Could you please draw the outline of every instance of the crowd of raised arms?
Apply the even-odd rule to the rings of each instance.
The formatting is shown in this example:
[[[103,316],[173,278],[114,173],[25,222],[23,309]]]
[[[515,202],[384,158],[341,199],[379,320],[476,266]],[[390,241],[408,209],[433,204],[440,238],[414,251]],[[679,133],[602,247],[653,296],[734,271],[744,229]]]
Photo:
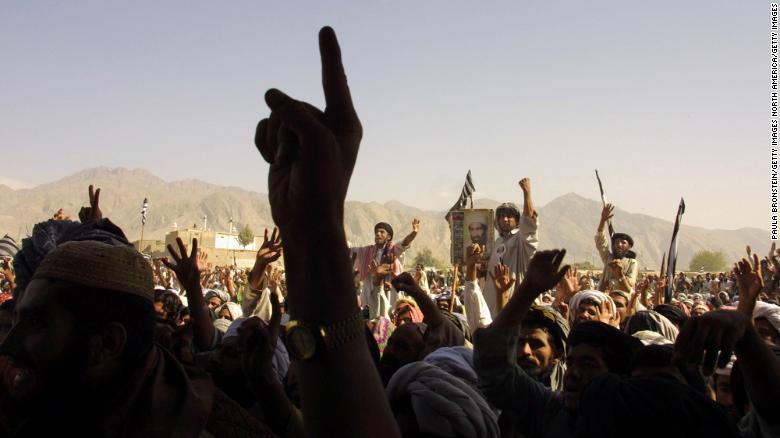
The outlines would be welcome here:
[[[141,254],[100,209],[100,189],[89,188],[89,205],[80,209],[78,222],[61,214],[38,224],[20,244],[7,236],[0,241],[2,263],[0,327],[0,436],[221,437],[574,437],[780,437],[780,308],[778,304],[780,253],[772,247],[765,258],[750,252],[728,272],[673,276],[640,274],[631,236],[608,230],[615,209],[606,204],[594,235],[604,269],[584,273],[564,264],[566,249],[541,251],[530,178],[519,180],[518,200],[495,207],[496,239],[490,246],[472,244],[457,275],[404,264],[404,253],[426,226],[415,218],[408,233],[397,238],[391,223],[377,223],[371,245],[349,247],[344,230],[344,203],[363,132],[351,98],[335,32],[326,26],[319,35],[325,105],[324,111],[273,88],[264,93],[271,114],[258,123],[254,144],[268,164],[269,200],[275,229],[267,230],[252,269],[211,265],[195,240],[168,245],[168,258],[152,259]]]

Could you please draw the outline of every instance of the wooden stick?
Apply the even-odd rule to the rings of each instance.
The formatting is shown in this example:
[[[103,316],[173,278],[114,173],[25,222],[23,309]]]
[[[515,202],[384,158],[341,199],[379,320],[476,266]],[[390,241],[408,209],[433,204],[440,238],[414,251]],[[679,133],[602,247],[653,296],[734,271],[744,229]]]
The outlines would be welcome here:
[[[454,308],[456,296],[457,287],[458,279],[458,271],[459,265],[456,264],[454,267],[454,275],[452,288],[451,297],[449,305],[449,311],[452,312]]]

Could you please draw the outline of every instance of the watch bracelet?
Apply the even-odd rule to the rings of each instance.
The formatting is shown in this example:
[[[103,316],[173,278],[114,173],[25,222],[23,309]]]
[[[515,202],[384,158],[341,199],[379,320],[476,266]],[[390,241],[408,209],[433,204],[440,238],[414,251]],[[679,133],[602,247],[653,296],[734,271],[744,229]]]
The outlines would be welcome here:
[[[320,331],[324,344],[328,350],[337,348],[357,338],[365,333],[365,324],[363,318],[362,312],[357,312],[354,316],[327,326],[321,326]]]

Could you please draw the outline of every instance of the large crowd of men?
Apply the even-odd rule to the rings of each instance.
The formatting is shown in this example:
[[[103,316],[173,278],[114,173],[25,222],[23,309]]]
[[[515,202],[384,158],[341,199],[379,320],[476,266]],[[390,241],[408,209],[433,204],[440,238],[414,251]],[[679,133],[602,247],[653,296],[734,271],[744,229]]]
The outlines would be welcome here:
[[[728,272],[675,276],[672,285],[665,275],[640,274],[631,235],[608,231],[614,207],[605,205],[594,240],[604,266],[599,276],[564,265],[566,249],[539,251],[538,214],[533,205],[530,178],[520,179],[524,207],[508,202],[494,208],[498,235],[488,254],[480,243],[470,246],[459,277],[404,266],[404,253],[425,226],[415,219],[407,236],[396,242],[392,224],[376,223],[373,244],[349,248],[344,233],[344,202],[363,132],[352,101],[334,31],[326,26],[319,34],[325,107],[323,111],[272,88],[264,96],[271,113],[258,124],[255,144],[269,165],[269,200],[276,229],[268,230],[251,269],[211,266],[195,240],[169,245],[167,258],[151,259],[136,251],[120,228],[100,212],[99,190],[89,189],[89,206],[81,209],[78,222],[59,214],[39,224],[19,243],[8,236],[0,240],[0,436],[221,437],[267,436],[384,437],[604,437],[633,436],[780,437],[780,307],[778,303],[780,252],[773,247],[764,259],[751,252]]]

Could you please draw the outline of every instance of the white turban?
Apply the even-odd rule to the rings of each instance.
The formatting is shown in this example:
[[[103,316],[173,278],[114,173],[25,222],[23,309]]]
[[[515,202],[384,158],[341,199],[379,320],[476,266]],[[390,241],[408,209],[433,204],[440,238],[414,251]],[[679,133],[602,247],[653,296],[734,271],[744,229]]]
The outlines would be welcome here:
[[[753,316],[754,319],[759,318],[766,318],[776,331],[780,332],[780,306],[760,301],[756,301]]]
[[[596,301],[599,305],[605,300],[609,302],[612,315],[617,315],[617,309],[611,297],[603,292],[595,290],[585,290],[576,293],[569,301],[569,306],[570,310],[569,315],[570,322],[576,321],[579,305],[583,300],[590,299]]]
[[[433,365],[423,362],[413,362],[399,369],[393,376],[387,386],[386,393],[394,413],[398,411],[401,405],[411,398],[411,405],[418,423],[420,432],[443,437],[496,438],[500,437],[497,414],[493,412],[481,393],[460,379]]]
[[[235,320],[239,318],[243,317],[243,312],[241,306],[237,303],[231,302],[227,302],[215,309],[216,316],[219,316],[223,308],[227,308],[230,313],[232,320]]]

